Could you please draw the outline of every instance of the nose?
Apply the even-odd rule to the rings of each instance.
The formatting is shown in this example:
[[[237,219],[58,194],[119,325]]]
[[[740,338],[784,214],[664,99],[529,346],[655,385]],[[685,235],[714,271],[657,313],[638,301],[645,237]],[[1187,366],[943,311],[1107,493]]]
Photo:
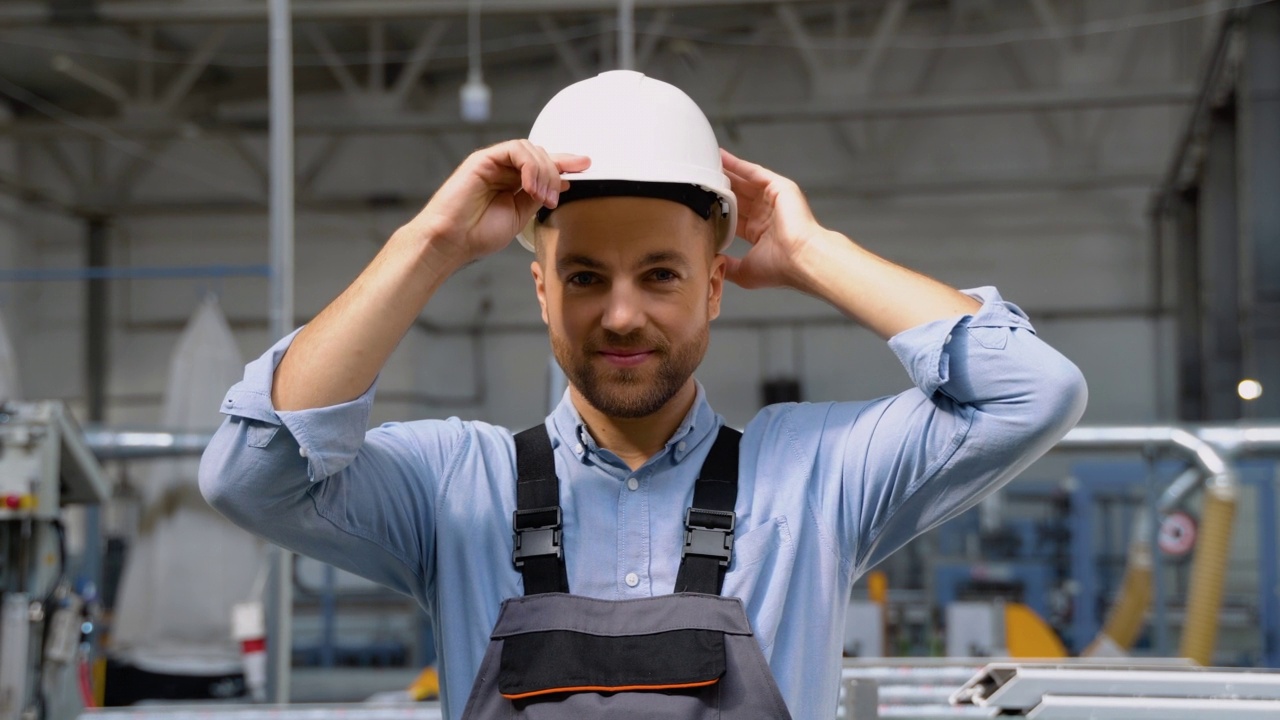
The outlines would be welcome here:
[[[643,298],[636,288],[628,283],[614,283],[608,294],[601,323],[603,328],[620,335],[626,335],[644,326]]]

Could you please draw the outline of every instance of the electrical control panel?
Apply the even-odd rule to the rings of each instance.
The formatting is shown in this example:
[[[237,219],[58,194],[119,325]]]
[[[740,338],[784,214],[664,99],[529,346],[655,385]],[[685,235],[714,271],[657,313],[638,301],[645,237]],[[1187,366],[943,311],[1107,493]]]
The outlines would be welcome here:
[[[0,406],[0,520],[26,518],[51,520],[58,517],[62,505],[76,503],[100,503],[108,496],[108,485],[100,466],[84,442],[81,431],[62,402],[7,402]]]

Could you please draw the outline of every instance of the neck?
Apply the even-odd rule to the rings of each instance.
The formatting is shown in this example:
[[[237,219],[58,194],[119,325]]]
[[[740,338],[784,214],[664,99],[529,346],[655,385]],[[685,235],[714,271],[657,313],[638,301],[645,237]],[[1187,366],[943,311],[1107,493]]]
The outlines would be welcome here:
[[[570,386],[570,398],[589,432],[600,447],[610,450],[635,470],[660,451],[675,432],[692,407],[697,394],[695,380],[691,379],[661,408],[653,414],[638,418],[619,418],[606,415],[590,404],[574,387]]]

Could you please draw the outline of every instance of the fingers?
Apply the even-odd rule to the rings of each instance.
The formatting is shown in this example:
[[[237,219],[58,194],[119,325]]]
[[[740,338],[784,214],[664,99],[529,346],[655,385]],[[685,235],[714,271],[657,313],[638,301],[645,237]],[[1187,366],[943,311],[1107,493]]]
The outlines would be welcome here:
[[[591,161],[587,156],[564,154],[556,154],[551,156],[558,170],[557,176],[566,173],[576,173],[584,171],[589,168]],[[570,186],[571,182],[560,177],[555,189],[558,193],[566,191]]]
[[[533,216],[542,205],[542,202],[536,198],[523,191],[517,191],[514,196],[513,201],[515,205],[517,215],[523,223]]]
[[[486,179],[491,185],[511,190],[521,190],[541,205],[553,208],[558,204],[559,192],[568,188],[560,173],[582,172],[590,165],[590,159],[579,155],[559,154],[554,157],[544,149],[527,140],[523,139],[501,143],[482,151],[483,159],[491,162]],[[514,186],[518,177],[518,188]]]
[[[589,157],[580,155],[564,154],[555,154],[550,156],[557,166],[560,173],[571,173],[582,172],[590,167],[591,161]]]
[[[521,144],[528,149],[531,158],[530,167],[533,172],[535,189],[526,184],[523,189],[528,193],[536,197],[544,206],[553,208],[558,204],[559,192],[559,171],[549,154],[542,148],[524,140]]]
[[[753,200],[759,197],[762,193],[764,188],[751,183],[741,176],[726,168],[725,173],[730,181],[731,189],[740,201],[747,200]]]
[[[759,239],[749,234],[748,229],[750,219],[749,214],[740,212],[738,216],[735,231],[736,235],[742,238],[754,246]]]
[[[722,163],[725,169],[736,175],[748,183],[762,188],[771,183],[785,178],[761,166],[738,158],[722,148],[721,153]]]

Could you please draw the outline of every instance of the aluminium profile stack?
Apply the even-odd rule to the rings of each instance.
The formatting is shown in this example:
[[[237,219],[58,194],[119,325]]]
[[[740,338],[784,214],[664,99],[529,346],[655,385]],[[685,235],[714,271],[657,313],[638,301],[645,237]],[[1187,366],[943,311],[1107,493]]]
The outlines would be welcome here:
[[[1250,720],[1280,717],[1280,673],[1215,669],[1165,667],[1040,665],[995,662],[985,667],[950,698],[953,705],[991,708],[1003,716],[1023,717],[1041,720],[1136,720],[1147,718],[1166,720],[1213,718],[1217,720]]]

